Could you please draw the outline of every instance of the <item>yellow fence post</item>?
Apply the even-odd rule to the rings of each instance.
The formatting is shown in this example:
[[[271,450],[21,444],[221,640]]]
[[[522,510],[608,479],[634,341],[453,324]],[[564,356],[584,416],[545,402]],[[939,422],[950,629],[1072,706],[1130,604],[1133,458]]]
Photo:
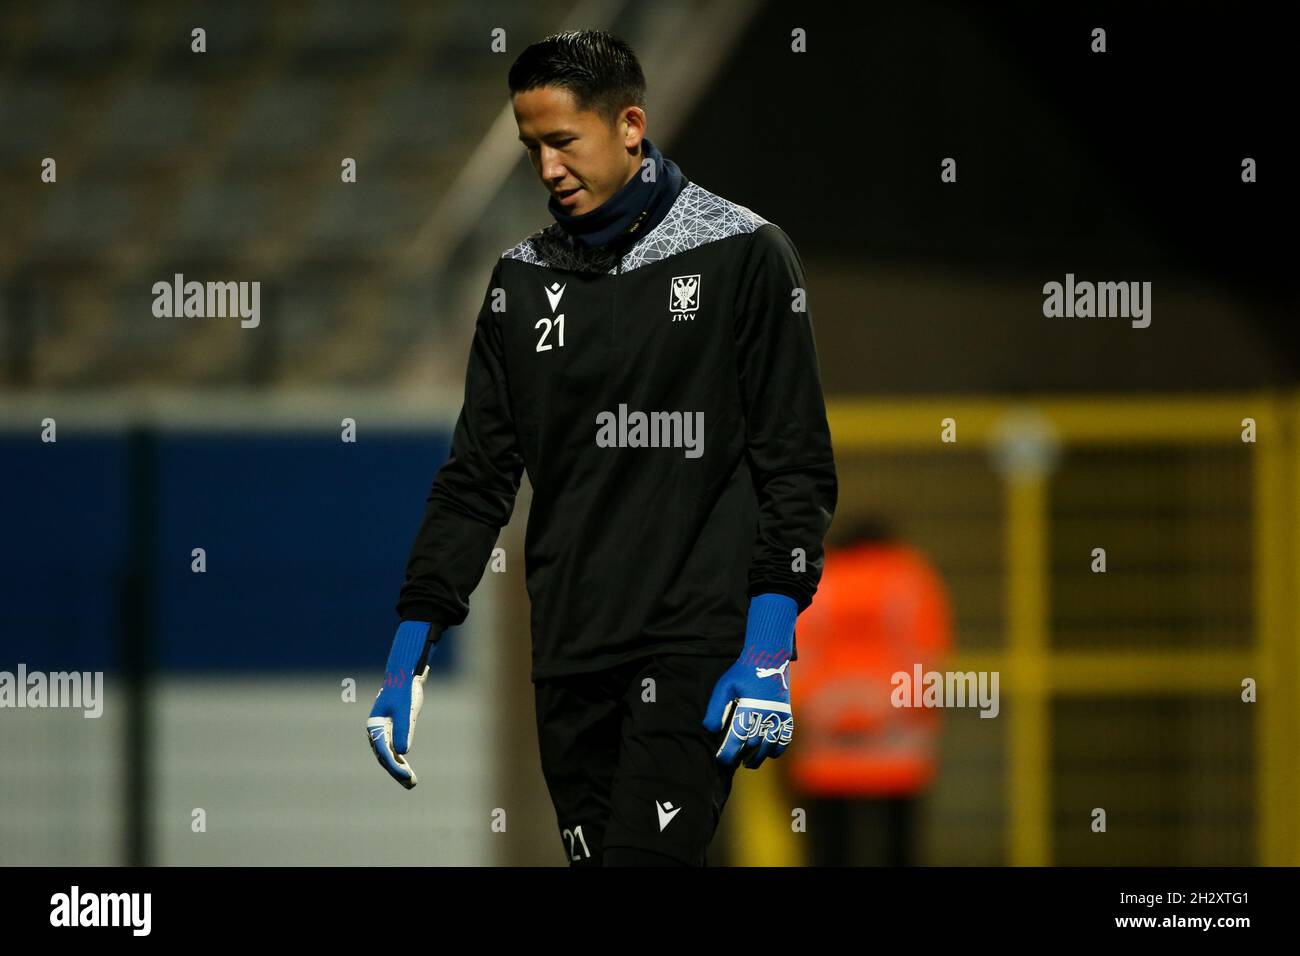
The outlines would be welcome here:
[[[1014,695],[1009,712],[1009,749],[1007,769],[1009,808],[1009,862],[1016,866],[1041,866],[1050,862],[1048,770],[1051,733],[1045,669],[1042,665],[1046,632],[1045,482],[1041,476],[1028,476],[1008,479],[1007,525],[1008,553],[1006,590],[1009,631],[1005,661],[1015,672],[1010,684]]]
[[[1288,533],[1293,524],[1288,506],[1288,462],[1292,456],[1289,414],[1278,414],[1278,404],[1272,396],[1263,396],[1256,407],[1246,409],[1242,416],[1256,419],[1256,442],[1246,450],[1253,453],[1253,495],[1252,508],[1255,570],[1254,587],[1256,615],[1254,642],[1254,667],[1249,675],[1258,682],[1255,716],[1256,859],[1260,865],[1283,865],[1293,857],[1292,838],[1295,801],[1289,799],[1297,756],[1292,747],[1293,684],[1288,667],[1288,640],[1286,621],[1288,614],[1285,580],[1288,573]]]
[[[1003,661],[1011,677],[1006,683],[1010,693],[1006,787],[1009,816],[1007,832],[1008,863],[1018,866],[1042,866],[1051,862],[1049,771],[1051,732],[1050,692],[1048,666],[1048,479],[1057,457],[1057,440],[1052,422],[1039,411],[1013,411],[997,423],[990,437],[995,464],[1005,481],[1006,578],[1004,584],[1007,636]]]

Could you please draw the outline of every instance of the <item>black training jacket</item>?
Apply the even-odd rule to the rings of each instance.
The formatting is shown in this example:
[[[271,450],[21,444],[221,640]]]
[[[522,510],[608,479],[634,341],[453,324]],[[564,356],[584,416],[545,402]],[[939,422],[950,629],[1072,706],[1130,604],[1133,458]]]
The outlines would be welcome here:
[[[462,623],[502,527],[509,521],[524,468],[534,488],[525,546],[526,582],[531,601],[532,679],[594,671],[657,652],[740,655],[750,596],[770,591],[790,595],[803,611],[813,599],[823,568],[823,540],[836,505],[837,483],[802,263],[788,236],[777,225],[688,181],[661,222],[620,254],[586,247],[553,223],[505,252],[495,266],[477,322],[450,456],[433,480],[424,518],[411,550],[396,610],[403,620],[431,621],[441,630]]]

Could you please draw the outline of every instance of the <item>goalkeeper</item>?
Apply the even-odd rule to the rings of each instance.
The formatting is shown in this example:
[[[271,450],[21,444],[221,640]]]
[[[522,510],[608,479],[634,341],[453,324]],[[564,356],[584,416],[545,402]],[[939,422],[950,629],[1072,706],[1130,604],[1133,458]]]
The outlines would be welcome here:
[[[763,218],[693,182],[646,137],[645,81],[636,57],[622,40],[599,31],[550,35],[522,52],[507,77],[521,145],[550,196],[551,223],[504,252],[495,264],[477,321],[450,456],[433,481],[396,607],[401,620],[367,729],[378,760],[404,787],[415,787],[416,774],[408,762],[430,660],[445,629],[462,623],[526,469],[533,488],[524,555],[531,608],[532,670],[541,761],[566,858],[573,865],[703,865],[736,771],[781,755],[793,736],[790,696],[796,618],[812,601],[823,567],[822,543],[836,505],[837,483],[801,260],[786,233]],[[776,157],[754,152],[747,160],[771,165],[776,186],[792,185]]]

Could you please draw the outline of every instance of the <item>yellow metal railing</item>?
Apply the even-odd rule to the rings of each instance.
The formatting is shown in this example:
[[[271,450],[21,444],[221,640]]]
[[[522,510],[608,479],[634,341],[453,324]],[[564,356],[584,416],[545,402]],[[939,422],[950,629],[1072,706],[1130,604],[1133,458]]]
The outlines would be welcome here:
[[[1003,649],[955,655],[954,670],[998,671],[1009,698],[1005,791],[1008,808],[1007,861],[1013,865],[1045,865],[1053,862],[1050,820],[1051,703],[1055,695],[1150,695],[1191,693],[1239,698],[1244,677],[1257,682],[1254,723],[1257,862],[1263,865],[1300,865],[1300,654],[1295,650],[1300,601],[1300,394],[1264,391],[1213,397],[1048,397],[1001,400],[942,399],[832,402],[827,406],[836,454],[932,449],[937,457],[953,446],[940,441],[941,421],[955,421],[958,447],[993,447],[1006,439],[1006,424],[1018,414],[1033,413],[1062,447],[1169,446],[1238,448],[1252,459],[1251,507],[1254,563],[1254,639],[1248,647],[1210,651],[1191,649],[1117,651],[1054,650],[1049,644],[1048,469],[1005,468],[1006,641]],[[730,808],[731,858],[742,865],[795,865],[802,861],[802,844],[790,830],[790,813],[773,772],[739,770]],[[1242,443],[1242,419],[1256,421],[1256,443]]]

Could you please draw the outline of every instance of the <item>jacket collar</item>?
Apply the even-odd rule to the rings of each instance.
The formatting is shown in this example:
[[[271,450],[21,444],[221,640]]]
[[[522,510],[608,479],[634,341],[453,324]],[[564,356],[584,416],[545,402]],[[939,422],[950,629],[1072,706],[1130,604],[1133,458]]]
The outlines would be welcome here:
[[[647,182],[640,170],[621,188],[597,208],[576,216],[567,214],[553,195],[548,203],[548,209],[559,225],[576,240],[590,247],[619,247],[631,244],[655,228],[668,212],[687,180],[676,164],[664,157],[649,138],[642,137],[642,161],[647,158],[654,162],[655,176]]]

